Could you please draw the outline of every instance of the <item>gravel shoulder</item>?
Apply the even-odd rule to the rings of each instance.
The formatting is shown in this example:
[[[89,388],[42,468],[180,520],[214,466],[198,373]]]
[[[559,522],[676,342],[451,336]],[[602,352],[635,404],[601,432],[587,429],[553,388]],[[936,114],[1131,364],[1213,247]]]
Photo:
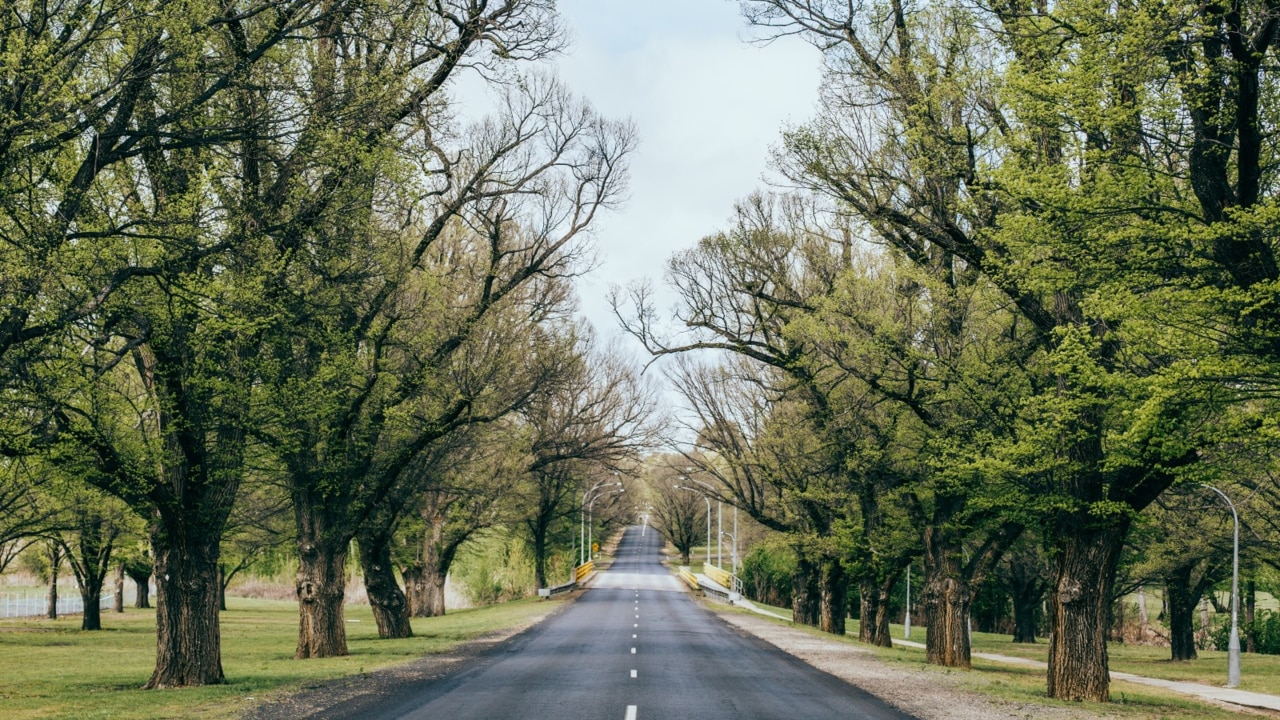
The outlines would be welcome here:
[[[872,651],[845,641],[823,638],[794,627],[708,603],[707,608],[741,631],[757,637],[815,667],[839,678],[922,720],[1071,720],[1118,717],[1118,715],[1079,708],[1006,701],[985,696],[960,687],[956,673],[882,662]]]
[[[242,715],[247,720],[293,720],[297,718],[357,718],[412,689],[419,689],[432,683],[444,683],[465,670],[484,664],[492,658],[513,650],[520,642],[524,633],[567,607],[569,602],[547,603],[546,611],[532,617],[520,625],[503,628],[469,640],[450,651],[428,655],[410,662],[356,675],[290,689],[275,694]]]

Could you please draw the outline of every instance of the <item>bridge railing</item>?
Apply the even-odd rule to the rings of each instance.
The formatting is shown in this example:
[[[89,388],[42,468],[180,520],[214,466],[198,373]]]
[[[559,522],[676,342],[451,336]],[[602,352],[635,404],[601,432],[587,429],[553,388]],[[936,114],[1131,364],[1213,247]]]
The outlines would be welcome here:
[[[693,574],[688,566],[681,566],[678,574],[681,580],[685,582],[692,590],[699,590],[699,584],[696,576]]]
[[[594,570],[594,561],[587,561],[586,563],[574,567],[571,579],[567,582],[563,584],[546,588],[540,588],[538,592],[539,597],[551,597],[555,595],[573,590],[587,578]]]
[[[733,589],[734,585],[734,576],[729,572],[717,566],[708,563],[704,565],[703,573],[714,582],[728,589]]]

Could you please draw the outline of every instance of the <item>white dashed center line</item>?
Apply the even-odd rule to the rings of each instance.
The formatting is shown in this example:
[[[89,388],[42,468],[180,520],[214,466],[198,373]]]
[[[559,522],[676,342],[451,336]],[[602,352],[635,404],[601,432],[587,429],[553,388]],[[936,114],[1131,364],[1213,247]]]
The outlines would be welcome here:
[[[637,670],[635,669],[631,669],[630,673],[630,677],[633,679],[637,678]]]
[[[637,706],[629,705],[626,711],[625,720],[637,720]]]
[[[637,648],[633,647],[631,649],[631,654],[636,654],[636,649]]]

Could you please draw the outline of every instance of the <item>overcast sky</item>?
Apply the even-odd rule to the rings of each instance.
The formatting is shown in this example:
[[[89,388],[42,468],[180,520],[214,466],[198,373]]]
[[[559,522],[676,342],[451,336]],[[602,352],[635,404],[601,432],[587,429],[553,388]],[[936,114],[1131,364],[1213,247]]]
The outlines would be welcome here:
[[[610,285],[648,277],[660,286],[667,257],[726,224],[734,202],[764,184],[770,146],[777,143],[784,125],[805,121],[813,112],[819,84],[819,55],[815,49],[791,37],[764,47],[745,42],[749,34],[734,0],[560,0],[558,7],[574,36],[573,46],[556,64],[568,87],[589,100],[606,116],[634,120],[641,144],[632,159],[629,198],[622,208],[598,218],[595,241],[600,267],[578,284],[582,309],[604,340],[618,334],[605,298]]]

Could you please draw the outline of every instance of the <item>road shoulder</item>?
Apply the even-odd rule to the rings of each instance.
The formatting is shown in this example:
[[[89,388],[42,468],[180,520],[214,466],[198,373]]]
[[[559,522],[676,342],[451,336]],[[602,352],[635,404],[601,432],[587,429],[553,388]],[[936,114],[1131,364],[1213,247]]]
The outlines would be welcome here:
[[[847,640],[827,638],[794,626],[713,603],[706,603],[707,608],[738,630],[758,638],[819,669],[843,680],[922,720],[1023,720],[1030,718],[1049,720],[1082,720],[1095,718],[1134,717],[1133,713],[1113,712],[1094,706],[1006,701],[963,688],[959,679],[964,674],[937,668],[884,662],[871,650]]]
[[[546,611],[519,625],[495,630],[461,644],[450,651],[428,655],[403,664],[283,691],[247,711],[243,716],[247,720],[293,720],[297,718],[355,718],[386,714],[386,710],[411,695],[420,698],[438,685],[441,692],[453,685],[460,676],[486,665],[493,659],[515,651],[549,618],[564,611],[582,591],[576,591],[548,603]]]

